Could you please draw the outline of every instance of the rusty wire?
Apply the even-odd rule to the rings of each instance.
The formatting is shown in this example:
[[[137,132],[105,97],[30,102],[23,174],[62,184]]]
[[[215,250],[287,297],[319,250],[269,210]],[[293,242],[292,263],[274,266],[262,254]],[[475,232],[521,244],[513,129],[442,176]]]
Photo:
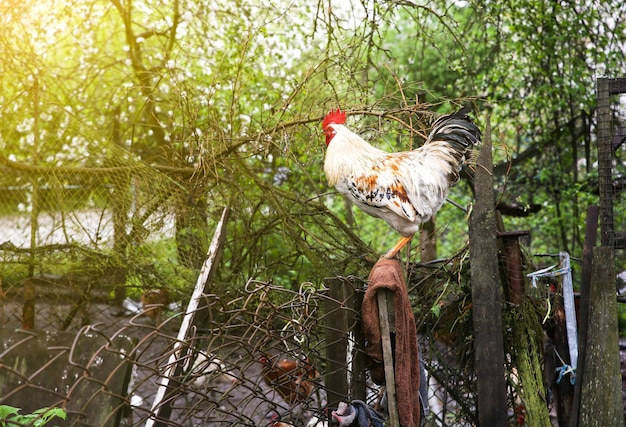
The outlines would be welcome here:
[[[167,426],[230,425],[268,426],[277,419],[304,427],[310,420],[326,418],[327,393],[326,380],[329,375],[344,375],[352,366],[347,362],[340,370],[331,372],[327,368],[327,334],[348,333],[358,330],[358,307],[308,283],[293,291],[271,283],[251,280],[231,301],[215,295],[206,295],[203,306],[198,309],[210,311],[207,322],[196,327],[185,342],[186,350],[178,361],[181,367],[170,379],[172,384],[165,401],[171,405],[171,413],[158,424]],[[69,422],[62,425],[143,426],[155,413],[153,406],[158,383],[174,350],[182,315],[180,308],[165,310],[162,322],[158,325],[143,312],[120,312],[120,307],[95,302],[86,306],[91,324],[85,327],[73,326],[66,332],[21,331],[19,315],[9,316],[2,326],[6,329],[13,328],[13,333],[6,335],[0,348],[0,378],[4,379],[0,404],[23,402],[26,396],[39,396],[22,408],[25,413],[46,405],[66,408]],[[422,351],[427,363],[431,380],[431,400],[439,405],[432,408],[436,412],[430,419],[453,418],[462,425],[471,423],[471,379],[458,363],[454,346],[437,339],[437,331],[422,327]],[[259,357],[262,353],[297,360],[309,360],[320,374],[308,379],[312,385],[311,393],[300,402],[290,403],[271,385],[264,381]],[[51,307],[57,300],[37,301],[37,325],[58,325]],[[353,320],[346,331],[326,320],[335,310],[348,310]],[[454,280],[459,276],[457,261],[451,260],[437,270],[438,280],[447,275]],[[379,388],[368,382],[367,400],[374,405],[379,399]],[[351,297],[363,282],[344,277],[338,282],[358,287],[347,290]],[[19,298],[4,301],[15,309],[20,306]],[[70,303],[56,307],[59,312],[71,310]],[[351,372],[353,378],[367,376],[366,372]],[[34,352],[41,356],[26,364],[22,361],[32,357]],[[433,303],[437,297],[429,296],[428,303]],[[303,378],[295,376],[291,380],[296,383]]]

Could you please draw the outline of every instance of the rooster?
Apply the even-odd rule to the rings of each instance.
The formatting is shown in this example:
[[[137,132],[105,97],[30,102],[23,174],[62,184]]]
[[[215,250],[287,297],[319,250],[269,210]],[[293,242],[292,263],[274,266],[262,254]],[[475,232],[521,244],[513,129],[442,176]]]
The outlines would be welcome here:
[[[312,365],[308,358],[303,360],[284,359],[280,359],[276,356],[271,356],[262,354],[259,360],[263,367],[262,372],[263,377],[266,384],[275,390],[288,402],[292,405],[303,402],[310,396],[314,388],[313,381],[319,377],[319,373],[316,368]]]
[[[423,146],[411,151],[388,153],[372,146],[345,126],[346,113],[338,109],[330,112],[323,120],[322,128],[326,138],[327,151],[325,156],[324,171],[329,183],[367,214],[383,219],[403,236],[382,258],[394,258],[403,247],[408,244],[423,222],[428,221],[440,208],[446,199],[449,188],[459,180],[462,167],[469,158],[473,147],[480,142],[481,132],[464,110],[441,117],[435,122],[430,133]]]

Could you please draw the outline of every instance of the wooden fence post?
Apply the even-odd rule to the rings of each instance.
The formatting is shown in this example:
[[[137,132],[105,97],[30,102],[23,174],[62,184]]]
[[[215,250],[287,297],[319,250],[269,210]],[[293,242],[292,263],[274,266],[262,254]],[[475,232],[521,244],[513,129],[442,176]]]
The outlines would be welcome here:
[[[613,247],[596,247],[593,251],[592,276],[589,312],[589,320],[584,365],[585,369],[581,387],[581,399],[578,425],[582,427],[595,426],[599,427],[608,426],[624,426],[622,395],[622,385],[620,367],[616,298],[614,280],[614,252]]]
[[[599,214],[599,207],[594,204],[588,207],[584,242],[581,275],[580,306],[578,332],[578,339],[579,355],[576,370],[576,382],[574,386],[574,392],[573,401],[569,423],[569,427],[578,427],[581,395],[581,385],[584,380],[587,333],[589,322],[589,312],[591,288],[593,256],[593,249],[596,245]]]
[[[471,276],[473,311],[474,344],[476,365],[478,400],[478,417],[480,426],[498,427],[507,425],[507,415],[503,344],[501,287],[499,282],[496,231],[496,219],[494,201],[491,143],[489,118],[487,118],[484,140],[480,151],[476,168],[474,184],[476,201],[469,222],[470,251],[471,259]]]
[[[326,339],[326,363],[325,384],[327,388],[327,406],[330,408],[336,408],[339,402],[346,399],[348,392],[348,382],[346,369],[347,359],[347,347],[348,311],[343,309],[348,296],[348,286],[339,278],[335,277],[333,278],[325,279],[324,284],[328,289],[328,295],[330,298],[326,301],[325,314],[326,331],[325,335]]]
[[[328,288],[325,309],[326,371],[324,380],[327,394],[327,407],[336,408],[339,402],[352,399],[365,400],[366,395],[365,372],[365,354],[362,347],[363,341],[363,335],[358,314],[363,294],[359,290],[365,284],[359,279],[342,277],[333,277],[324,280],[324,286]],[[348,345],[351,331],[355,346]],[[349,358],[352,363],[348,366]],[[348,353],[352,348],[352,354]]]

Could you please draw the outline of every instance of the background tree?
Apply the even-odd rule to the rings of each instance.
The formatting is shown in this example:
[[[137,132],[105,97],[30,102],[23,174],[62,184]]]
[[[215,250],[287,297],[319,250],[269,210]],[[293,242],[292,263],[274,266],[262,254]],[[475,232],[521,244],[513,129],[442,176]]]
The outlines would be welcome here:
[[[545,1],[526,1],[514,7],[503,1],[455,3],[439,0],[421,4],[403,1],[338,3],[274,2],[199,2],[191,0],[55,0],[45,8],[35,1],[15,3],[5,0],[1,5],[1,58],[0,139],[3,158],[20,163],[73,167],[114,166],[138,161],[163,175],[167,189],[154,204],[174,211],[176,235],[175,253],[165,252],[192,276],[203,259],[210,230],[226,204],[233,209],[220,283],[236,287],[251,278],[273,278],[287,286],[336,274],[364,274],[377,253],[397,236],[378,222],[352,210],[327,187],[322,171],[324,150],[319,125],[326,111],[337,106],[351,110],[351,125],[379,145],[396,151],[421,144],[435,114],[452,110],[459,97],[476,105],[479,116],[491,109],[496,149],[499,201],[509,214],[506,227],[533,229],[533,251],[580,250],[580,234],[586,205],[595,199],[593,181],[594,75],[624,68],[624,22],[610,18],[625,6],[612,0],[570,7]],[[465,214],[448,203],[437,218],[440,255],[450,255],[464,244]],[[471,188],[463,183],[450,196],[461,206],[471,205]],[[2,186],[18,185],[20,177],[2,176]],[[151,178],[133,188],[156,186]],[[402,122],[389,119],[384,113],[393,112]]]
[[[373,90],[381,97],[395,81],[406,82],[405,97],[410,100],[417,98],[428,100],[469,96],[482,100],[479,111],[487,107],[492,110],[496,158],[500,163],[496,168],[499,185],[499,205],[510,228],[533,229],[533,250],[555,252],[562,250],[580,252],[586,206],[597,201],[593,149],[595,94],[594,76],[622,68],[624,64],[624,22],[610,18],[613,12],[625,8],[622,4],[609,1],[572,7],[550,2],[530,1],[515,4],[477,1],[468,3],[429,2],[425,5],[408,2],[390,2],[374,7],[368,17],[369,25],[378,29],[371,41],[370,74]]]

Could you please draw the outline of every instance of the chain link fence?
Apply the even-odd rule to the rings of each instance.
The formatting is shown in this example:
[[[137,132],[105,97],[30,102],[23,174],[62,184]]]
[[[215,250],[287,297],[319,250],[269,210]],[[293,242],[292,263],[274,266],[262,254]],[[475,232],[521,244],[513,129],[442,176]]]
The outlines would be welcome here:
[[[56,424],[76,426],[173,426],[226,425],[269,426],[279,420],[299,426],[328,424],[338,402],[361,399],[384,413],[384,390],[369,380],[359,323],[360,301],[365,283],[354,277],[326,279],[324,289],[309,283],[278,284],[253,278],[227,285],[216,281],[201,303],[203,322],[196,325],[181,344],[178,333],[197,274],[207,252],[208,232],[213,219],[205,202],[198,196],[208,184],[191,170],[176,170],[149,166],[133,159],[125,150],[114,146],[78,166],[40,167],[34,162],[19,162],[6,155],[0,156],[0,277],[2,281],[0,316],[3,337],[0,349],[0,403],[20,407],[25,414],[47,405],[66,409],[69,420]],[[426,376],[421,379],[429,384],[425,425],[476,425],[476,416],[468,248],[464,248],[455,257],[420,265],[408,265],[409,292],[415,312]],[[515,370],[510,366],[510,415],[515,417]],[[168,385],[163,396],[157,394],[167,374]],[[310,220],[311,213],[291,219]],[[298,245],[309,252],[304,237]]]
[[[68,412],[68,420],[58,425],[87,426],[142,426],[149,422],[170,426],[229,425],[268,426],[279,420],[295,425],[326,425],[337,402],[363,399],[384,414],[384,389],[369,381],[366,361],[359,338],[358,296],[363,293],[363,282],[355,278],[339,280],[346,288],[337,296],[337,289],[316,290],[307,284],[294,291],[265,282],[249,281],[235,299],[206,294],[201,310],[207,314],[206,319],[185,341],[182,354],[175,351],[184,310],[172,305],[162,311],[163,321],[157,324],[154,317],[146,315],[153,307],[118,306],[100,301],[90,301],[81,310],[91,323],[82,327],[75,321],[65,332],[20,329],[18,316],[5,318],[1,351],[0,377],[2,381],[0,404],[11,404],[29,412],[44,406],[62,407]],[[452,304],[440,321],[426,320],[422,321],[421,350],[426,366],[430,411],[426,415],[426,425],[475,425],[475,410],[470,347],[458,354],[458,344],[466,340],[458,329],[467,329],[467,307]],[[35,319],[37,324],[58,324],[73,308],[38,300]],[[163,399],[157,397],[159,386],[167,373],[169,386]],[[457,309],[465,313],[457,327],[451,324],[457,320]],[[21,302],[16,300],[4,307],[19,309]],[[177,369],[170,371],[173,354]]]

